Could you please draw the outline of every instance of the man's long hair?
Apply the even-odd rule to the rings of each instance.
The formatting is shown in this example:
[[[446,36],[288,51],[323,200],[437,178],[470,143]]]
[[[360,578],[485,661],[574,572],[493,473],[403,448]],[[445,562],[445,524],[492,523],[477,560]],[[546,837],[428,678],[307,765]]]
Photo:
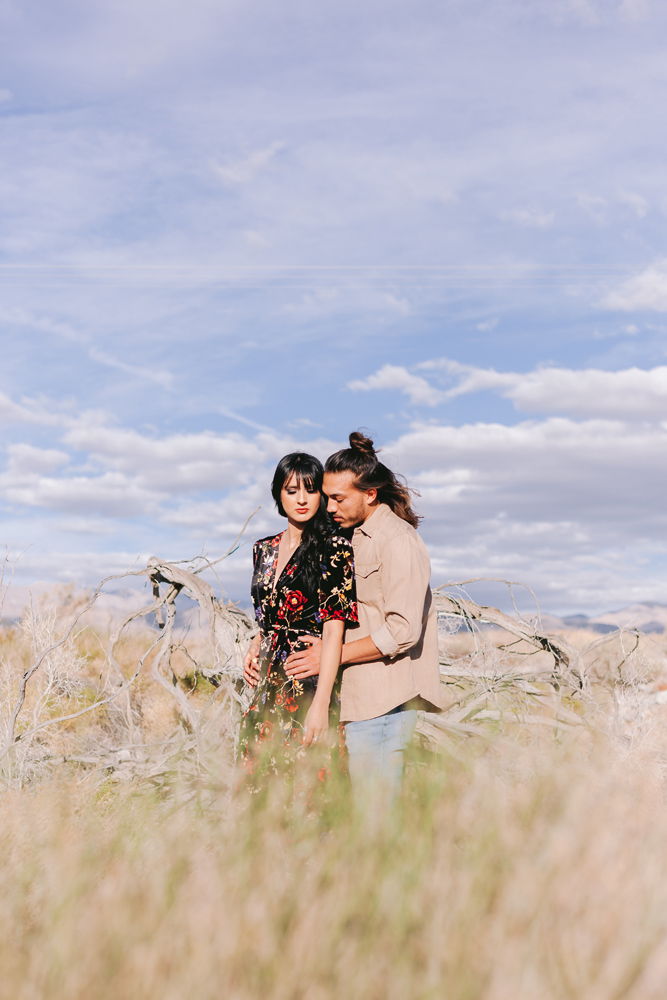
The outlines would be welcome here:
[[[372,440],[356,430],[349,435],[350,447],[332,454],[326,461],[325,472],[330,473],[351,472],[354,476],[354,486],[361,491],[376,489],[379,501],[388,505],[394,513],[416,529],[422,517],[413,510],[411,503],[412,497],[417,491],[411,489],[391,470],[379,461]]]
[[[281,500],[281,492],[284,485],[295,475],[296,484],[303,483],[307,489],[320,493],[320,505],[314,517],[304,525],[301,541],[292,558],[297,570],[305,581],[307,589],[312,593],[316,593],[319,585],[321,557],[324,551],[326,539],[333,534],[332,523],[326,511],[326,501],[322,492],[323,466],[317,458],[306,453],[295,452],[284,456],[279,462],[274,474],[271,491],[279,512],[282,516],[286,516]]]

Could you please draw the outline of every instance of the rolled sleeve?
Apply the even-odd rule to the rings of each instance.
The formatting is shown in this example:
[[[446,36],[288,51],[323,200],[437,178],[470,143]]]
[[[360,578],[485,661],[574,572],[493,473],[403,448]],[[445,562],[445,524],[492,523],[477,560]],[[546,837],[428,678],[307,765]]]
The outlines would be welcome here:
[[[425,602],[430,580],[430,560],[424,547],[417,535],[403,534],[390,539],[384,548],[381,567],[385,617],[384,625],[370,635],[383,656],[392,657],[411,649],[422,638]]]
[[[370,637],[373,642],[382,655],[390,658],[396,655],[399,651],[399,645],[385,624],[371,633]]]

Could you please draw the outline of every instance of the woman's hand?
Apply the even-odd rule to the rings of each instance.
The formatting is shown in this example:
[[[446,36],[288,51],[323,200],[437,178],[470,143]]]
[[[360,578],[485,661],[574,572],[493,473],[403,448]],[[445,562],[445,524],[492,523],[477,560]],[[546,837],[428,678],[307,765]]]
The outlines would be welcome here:
[[[325,741],[329,726],[329,700],[322,698],[318,698],[316,694],[306,716],[303,729],[303,745],[306,747],[314,746]]]
[[[244,679],[247,685],[254,688],[258,685],[260,678],[260,671],[258,663],[258,658],[261,641],[261,637],[258,633],[252,640],[244,659],[243,666]]]

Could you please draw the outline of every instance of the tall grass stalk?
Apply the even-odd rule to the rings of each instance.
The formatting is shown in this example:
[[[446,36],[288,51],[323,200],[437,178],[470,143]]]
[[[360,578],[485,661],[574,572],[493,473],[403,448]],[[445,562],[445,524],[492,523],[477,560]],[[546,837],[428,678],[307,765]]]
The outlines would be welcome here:
[[[606,746],[584,754],[533,747],[493,752],[464,764],[452,760],[412,764],[400,807],[392,816],[353,810],[344,786],[330,786],[328,806],[315,810],[284,783],[274,782],[263,795],[220,794],[201,788],[196,796],[165,798],[74,777],[3,795],[0,831],[0,999],[5,1000],[135,1000],[302,1000],[419,1000],[434,998],[499,1000],[649,998],[664,996],[667,901],[667,816],[660,773],[651,760],[616,761]]]

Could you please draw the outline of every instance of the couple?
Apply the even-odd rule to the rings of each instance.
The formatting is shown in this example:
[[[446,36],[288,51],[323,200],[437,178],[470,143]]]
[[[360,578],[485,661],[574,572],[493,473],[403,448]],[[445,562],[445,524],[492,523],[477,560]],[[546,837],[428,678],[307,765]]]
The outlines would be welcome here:
[[[414,736],[418,707],[441,707],[437,645],[437,622],[429,584],[430,564],[427,550],[416,530],[419,521],[411,506],[410,492],[378,458],[371,440],[356,432],[350,435],[350,446],[328,457],[324,469],[316,458],[302,453],[289,454],[277,466],[271,493],[288,526],[284,532],[255,542],[252,597],[259,629],[244,660],[244,680],[255,691],[241,728],[240,751],[247,769],[252,772],[265,743],[279,737],[289,760],[326,741],[331,700],[340,698],[340,721],[344,727],[351,779],[356,793],[371,780],[381,782],[393,796],[400,790],[404,752]]]

